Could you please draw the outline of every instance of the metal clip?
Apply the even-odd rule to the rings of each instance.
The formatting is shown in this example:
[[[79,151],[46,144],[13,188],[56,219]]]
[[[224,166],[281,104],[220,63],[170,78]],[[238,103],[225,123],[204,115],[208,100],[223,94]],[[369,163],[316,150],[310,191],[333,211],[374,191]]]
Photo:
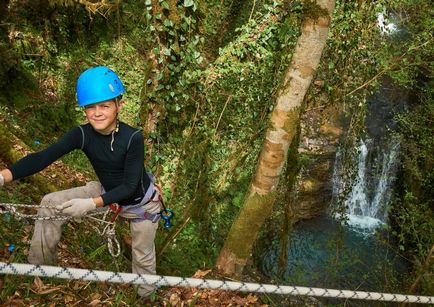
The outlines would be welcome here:
[[[165,208],[167,209],[162,210],[160,213],[161,218],[164,220],[164,227],[167,229],[171,228],[173,225],[171,222],[172,218],[174,217],[174,213],[173,210],[169,209]]]

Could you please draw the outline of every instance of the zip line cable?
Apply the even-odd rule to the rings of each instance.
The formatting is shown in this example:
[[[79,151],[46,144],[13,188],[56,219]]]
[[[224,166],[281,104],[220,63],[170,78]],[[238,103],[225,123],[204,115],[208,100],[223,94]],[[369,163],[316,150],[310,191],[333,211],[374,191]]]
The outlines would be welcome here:
[[[232,291],[247,292],[269,293],[287,295],[325,297],[379,301],[401,302],[431,304],[434,304],[434,296],[422,296],[398,294],[346,290],[304,287],[266,284],[216,280],[167,276],[128,273],[81,269],[70,268],[42,265],[37,265],[0,262],[0,274],[24,275],[68,279],[117,283],[128,284],[148,284],[157,287],[165,286],[208,289],[216,289]]]

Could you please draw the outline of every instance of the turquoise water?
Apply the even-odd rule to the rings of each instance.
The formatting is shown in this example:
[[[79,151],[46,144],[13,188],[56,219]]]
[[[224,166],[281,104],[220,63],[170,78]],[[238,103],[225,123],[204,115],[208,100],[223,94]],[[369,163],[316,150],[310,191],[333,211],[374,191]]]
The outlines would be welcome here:
[[[393,288],[401,282],[407,272],[407,263],[391,246],[387,231],[367,232],[362,229],[348,226],[341,227],[338,222],[328,217],[322,217],[299,223],[288,237],[287,248],[282,248],[282,241],[277,238],[269,248],[258,255],[258,264],[263,274],[273,281],[277,281],[290,285],[317,287],[380,292]],[[285,254],[284,261],[279,260]]]

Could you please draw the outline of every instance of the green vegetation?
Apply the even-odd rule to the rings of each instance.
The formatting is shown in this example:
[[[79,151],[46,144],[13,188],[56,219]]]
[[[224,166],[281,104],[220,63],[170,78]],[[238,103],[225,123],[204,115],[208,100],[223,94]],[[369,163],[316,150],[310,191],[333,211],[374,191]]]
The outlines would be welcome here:
[[[405,252],[415,265],[415,275],[421,277],[419,284],[413,285],[414,288],[421,289],[425,294],[433,293],[434,289],[430,273],[434,268],[434,263],[432,259],[432,250],[434,246],[434,201],[433,197],[434,183],[434,159],[433,155],[434,149],[434,92],[432,79],[423,78],[418,85],[417,94],[414,98],[416,103],[409,112],[398,119],[401,126],[400,133],[403,139],[402,146],[402,164],[399,194],[392,212],[395,225],[395,233],[399,240],[400,249]]]
[[[155,110],[156,128],[149,131],[144,128],[145,136],[149,141],[147,167],[157,174],[162,184],[166,202],[176,213],[175,227],[170,231],[160,229],[156,240],[160,253],[157,273],[188,276],[199,269],[212,267],[241,204],[253,173],[275,94],[291,57],[305,13],[320,14],[311,1],[201,1],[195,0],[173,1],[112,1],[99,8],[90,1],[84,5],[72,0],[10,1],[8,8],[0,8],[0,119],[16,135],[34,150],[39,150],[84,119],[75,102],[75,81],[80,72],[91,65],[107,65],[119,73],[127,89],[121,119],[133,125],[144,127],[149,113]],[[314,106],[334,104],[344,111],[343,121],[348,123],[348,148],[363,131],[363,120],[366,110],[365,97],[376,91],[382,76],[391,76],[395,82],[416,92],[417,98],[407,115],[400,118],[403,148],[402,192],[392,210],[394,221],[393,228],[404,252],[421,268],[433,243],[433,214],[432,191],[434,187],[433,158],[433,101],[432,82],[433,66],[432,9],[428,1],[421,0],[377,1],[337,1],[329,42],[316,77],[320,85],[312,86],[307,101]],[[127,258],[112,261],[102,243],[83,225],[74,225],[65,232],[69,250],[82,260],[81,264],[108,270],[130,270]],[[24,261],[30,225],[11,219],[1,221],[0,242],[18,244],[15,261]],[[43,196],[25,181],[0,192],[0,201],[33,203]],[[376,13],[387,12],[402,31],[391,35],[381,35],[376,24]],[[279,211],[274,218],[283,220],[285,204],[290,203],[294,177],[286,173],[286,186],[280,187]],[[11,295],[16,287],[28,294],[20,285],[34,282],[29,278],[5,277],[0,302]],[[90,177],[94,176],[81,152],[63,158],[63,162]],[[133,305],[132,290],[116,288],[119,292],[117,300]],[[426,295],[433,289],[424,279],[418,286]],[[90,284],[87,294],[108,286]],[[289,170],[299,169],[299,164],[288,165]],[[299,158],[300,165],[309,158]]]

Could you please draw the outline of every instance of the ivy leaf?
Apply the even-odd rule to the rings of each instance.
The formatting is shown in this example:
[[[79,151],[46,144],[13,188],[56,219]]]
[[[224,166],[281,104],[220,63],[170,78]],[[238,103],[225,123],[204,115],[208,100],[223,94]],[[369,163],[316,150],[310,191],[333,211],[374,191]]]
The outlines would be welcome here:
[[[164,85],[160,84],[156,86],[158,87],[155,88],[155,91],[158,91],[164,89]]]
[[[158,73],[156,76],[156,80],[162,80],[164,76],[162,72]]]
[[[164,9],[169,10],[169,4],[165,1],[164,0],[161,4],[161,5]]]
[[[189,7],[194,6],[194,1],[192,0],[185,0],[184,3],[184,7]]]
[[[167,56],[170,56],[171,54],[171,50],[168,48],[164,48],[163,50],[163,54]]]
[[[169,19],[165,19],[163,23],[166,27],[172,27],[174,25],[172,21]]]

